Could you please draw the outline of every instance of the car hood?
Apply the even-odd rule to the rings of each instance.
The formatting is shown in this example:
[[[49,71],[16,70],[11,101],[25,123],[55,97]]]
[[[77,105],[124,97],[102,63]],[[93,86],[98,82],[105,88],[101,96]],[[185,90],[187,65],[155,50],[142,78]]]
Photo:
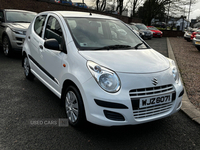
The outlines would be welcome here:
[[[7,24],[10,28],[15,29],[27,30],[30,24],[31,23],[9,23]]]
[[[148,73],[159,72],[168,69],[170,65],[168,59],[164,56],[152,49],[148,49],[143,50],[122,50],[102,51],[79,51],[80,54],[86,59],[94,62],[100,65],[115,71],[117,72],[132,73]]]
[[[157,30],[151,30],[152,32],[161,33],[161,31]]]

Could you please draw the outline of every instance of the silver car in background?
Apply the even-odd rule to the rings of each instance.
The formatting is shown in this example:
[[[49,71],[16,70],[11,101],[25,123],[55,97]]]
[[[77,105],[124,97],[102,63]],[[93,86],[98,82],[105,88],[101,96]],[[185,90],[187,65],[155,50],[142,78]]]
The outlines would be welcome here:
[[[200,51],[200,34],[196,34],[196,37],[193,38],[193,43],[198,50]]]
[[[26,35],[26,31],[28,28],[30,23],[36,15],[37,13],[29,11],[22,10],[4,9],[2,10],[0,10],[0,45],[2,45],[5,56],[9,56],[14,52],[21,52],[24,40]]]

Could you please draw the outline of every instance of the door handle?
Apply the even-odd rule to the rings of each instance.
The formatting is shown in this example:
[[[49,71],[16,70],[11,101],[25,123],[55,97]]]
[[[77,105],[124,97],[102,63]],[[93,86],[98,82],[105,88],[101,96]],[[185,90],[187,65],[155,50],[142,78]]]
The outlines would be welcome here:
[[[30,36],[28,36],[28,39],[30,39]]]
[[[41,50],[43,50],[43,46],[41,45],[39,46]]]

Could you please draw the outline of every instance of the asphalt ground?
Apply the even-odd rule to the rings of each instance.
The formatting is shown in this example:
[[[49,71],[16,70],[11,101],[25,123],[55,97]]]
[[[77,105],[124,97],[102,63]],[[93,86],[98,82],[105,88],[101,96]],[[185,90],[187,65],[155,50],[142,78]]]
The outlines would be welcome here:
[[[29,81],[25,79],[21,65],[21,56],[16,56],[9,58],[4,57],[3,52],[0,50],[0,132],[0,150],[33,150],[37,149],[68,150],[94,150],[100,150],[104,149],[109,150],[115,149],[116,150],[120,149],[159,150],[161,149],[166,150],[200,150],[200,126],[181,111],[180,111],[169,117],[149,123],[134,126],[112,127],[103,127],[95,125],[89,123],[84,127],[80,129],[77,129],[70,126],[64,127],[60,127],[57,125],[34,125],[34,121],[38,121],[50,120],[51,122],[55,122],[60,118],[65,118],[64,108],[60,106],[59,99],[38,80],[34,78],[34,81]],[[154,38],[146,41],[153,48],[164,54],[167,45],[166,38]]]

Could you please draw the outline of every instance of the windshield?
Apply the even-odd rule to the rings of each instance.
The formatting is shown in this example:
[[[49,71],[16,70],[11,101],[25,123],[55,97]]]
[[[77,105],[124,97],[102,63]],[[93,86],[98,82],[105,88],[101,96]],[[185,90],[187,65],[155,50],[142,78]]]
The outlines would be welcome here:
[[[148,27],[148,29],[153,30],[159,30],[155,27]]]
[[[136,24],[135,26],[139,29],[143,29],[144,30],[148,29],[145,25],[141,24]]]
[[[139,31],[138,30],[138,28],[134,25],[130,25],[132,29]]]
[[[139,39],[135,33],[124,24],[121,21],[115,20],[96,19],[90,18],[65,18],[66,23],[67,23],[71,33],[76,45],[79,50],[98,50],[125,49],[132,49],[147,48],[147,46]]]
[[[36,15],[36,13],[22,12],[15,12],[17,11],[13,12],[15,11],[11,12],[13,11],[9,11],[7,12],[6,13],[6,18],[7,22],[21,22],[30,23]]]

